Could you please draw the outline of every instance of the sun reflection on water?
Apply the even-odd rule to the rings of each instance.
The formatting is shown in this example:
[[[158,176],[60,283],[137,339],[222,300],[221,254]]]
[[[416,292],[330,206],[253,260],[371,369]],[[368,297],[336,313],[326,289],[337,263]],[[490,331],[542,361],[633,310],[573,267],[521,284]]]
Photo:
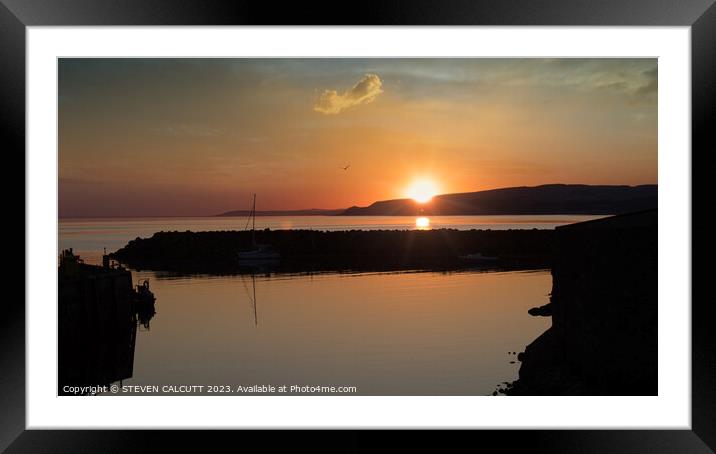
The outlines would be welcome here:
[[[417,229],[422,230],[426,230],[430,228],[430,219],[427,217],[419,217],[417,218],[416,218],[415,222]]]

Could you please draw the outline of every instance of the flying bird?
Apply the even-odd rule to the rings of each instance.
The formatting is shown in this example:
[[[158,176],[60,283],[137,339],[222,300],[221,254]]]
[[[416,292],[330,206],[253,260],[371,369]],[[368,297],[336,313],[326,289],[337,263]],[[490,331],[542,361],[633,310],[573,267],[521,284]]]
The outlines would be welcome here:
[[[344,167],[341,167],[341,169],[345,171],[349,169],[348,168],[352,167],[351,166],[350,164]]]

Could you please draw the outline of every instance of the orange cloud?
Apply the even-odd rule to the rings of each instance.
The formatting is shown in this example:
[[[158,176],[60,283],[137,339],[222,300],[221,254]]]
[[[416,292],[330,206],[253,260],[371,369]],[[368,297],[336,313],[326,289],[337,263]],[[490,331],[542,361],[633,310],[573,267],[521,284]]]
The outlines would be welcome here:
[[[376,74],[366,74],[362,79],[349,90],[341,94],[334,90],[325,90],[316,102],[314,106],[313,110],[324,114],[337,114],[346,109],[355,106],[372,102],[377,96],[383,92],[381,79]]]

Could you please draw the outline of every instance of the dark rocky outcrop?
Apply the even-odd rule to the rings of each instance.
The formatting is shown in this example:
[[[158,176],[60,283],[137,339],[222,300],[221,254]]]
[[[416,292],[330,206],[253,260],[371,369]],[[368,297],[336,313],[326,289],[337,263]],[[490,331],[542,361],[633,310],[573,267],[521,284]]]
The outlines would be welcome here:
[[[658,390],[657,369],[657,210],[652,210],[561,227],[557,228],[552,268],[553,284],[551,299],[552,327],[527,347],[519,357],[522,362],[518,379],[505,393],[513,395],[656,395]]]
[[[553,307],[551,302],[547,304],[542,306],[532,308],[528,310],[528,313],[533,316],[552,316],[552,311]]]

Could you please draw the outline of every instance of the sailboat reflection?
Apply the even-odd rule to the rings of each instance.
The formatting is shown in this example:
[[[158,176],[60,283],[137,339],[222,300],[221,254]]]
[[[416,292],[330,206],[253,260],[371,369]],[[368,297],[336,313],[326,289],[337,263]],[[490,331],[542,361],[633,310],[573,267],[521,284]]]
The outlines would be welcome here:
[[[251,273],[252,285],[252,289],[250,292],[247,286],[243,275],[241,275],[242,284],[243,284],[245,291],[253,309],[254,323],[257,328],[258,324],[257,308],[256,289],[256,285],[255,274]]]

